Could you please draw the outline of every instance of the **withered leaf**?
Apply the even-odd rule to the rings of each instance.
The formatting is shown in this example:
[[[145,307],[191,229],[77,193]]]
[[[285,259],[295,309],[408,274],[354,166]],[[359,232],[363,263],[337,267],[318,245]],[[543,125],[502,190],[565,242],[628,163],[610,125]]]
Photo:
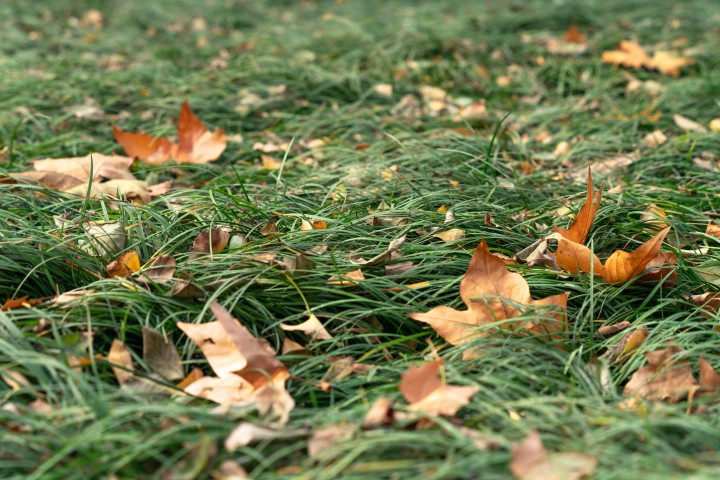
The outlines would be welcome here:
[[[183,369],[179,355],[174,345],[168,341],[162,334],[148,327],[142,327],[143,345],[143,359],[153,372],[169,380],[175,380],[182,379],[184,375]]]
[[[318,318],[313,314],[311,313],[306,321],[296,325],[290,325],[283,323],[280,324],[280,328],[285,331],[300,331],[308,335],[315,340],[328,340],[332,338]]]
[[[510,469],[515,477],[520,480],[579,480],[592,474],[597,466],[598,461],[596,457],[581,452],[568,452],[548,453],[543,446],[539,432],[533,431],[522,443],[513,445]]]
[[[409,403],[408,410],[430,414],[452,416],[461,408],[468,403],[471,397],[480,389],[476,386],[448,386],[439,378],[439,372],[444,360],[440,359],[414,367],[410,367],[407,373],[403,374],[399,387],[400,391]]]
[[[670,226],[659,232],[652,238],[631,253],[619,250],[615,251],[603,265],[599,259],[588,247],[560,238],[556,256],[557,264],[564,269],[572,273],[584,272],[599,275],[609,283],[625,282],[637,276],[647,268],[649,263],[659,255],[663,240],[670,230]]]
[[[230,234],[224,227],[217,227],[215,228],[201,232],[195,239],[190,251],[200,253],[216,253],[222,251],[227,246],[230,239]]]
[[[591,227],[596,214],[599,208],[602,194],[602,185],[598,190],[593,203],[593,196],[592,173],[589,167],[588,170],[587,193],[585,202],[572,223],[568,229],[554,226],[554,230],[568,240],[580,244],[584,244]]]
[[[684,351],[679,347],[672,346],[667,348],[655,350],[645,354],[648,364],[635,372],[625,387],[624,392],[626,396],[642,397],[651,400],[668,400],[672,402],[677,402],[686,398],[696,390],[698,385],[692,373],[692,369],[689,362],[686,358],[678,358]]]
[[[123,277],[140,270],[140,260],[137,251],[132,250],[123,254],[116,260],[106,266],[106,270],[111,277]]]
[[[326,426],[313,432],[308,442],[308,453],[309,457],[314,458],[318,457],[326,450],[341,442],[349,440],[355,432],[356,426],[350,423],[336,424]]]
[[[106,358],[108,362],[112,365],[112,369],[119,384],[124,385],[128,383],[133,377],[133,373],[134,369],[131,354],[120,340],[114,338],[109,352]]]
[[[509,271],[502,259],[490,253],[487,245],[483,239],[476,248],[467,271],[461,282],[460,295],[468,309],[461,311],[445,306],[438,306],[425,313],[420,312],[410,314],[409,318],[429,324],[441,336],[452,345],[458,345],[485,334],[478,328],[488,324],[521,316],[527,308],[539,307],[537,318],[531,323],[504,322],[502,328],[513,329],[525,328],[532,333],[558,333],[566,330],[566,306],[569,293],[557,295],[538,300],[532,300],[527,282],[520,274]],[[545,305],[547,312],[540,312]]]
[[[362,266],[374,266],[386,264],[391,259],[393,252],[397,251],[404,243],[406,239],[406,235],[403,236],[390,242],[386,251],[379,254],[369,260],[364,259],[361,254],[354,255],[349,258],[351,263]]]
[[[147,268],[143,270],[141,279],[150,281],[161,284],[170,282],[173,278],[176,268],[176,260],[170,255],[162,254],[157,256]]]

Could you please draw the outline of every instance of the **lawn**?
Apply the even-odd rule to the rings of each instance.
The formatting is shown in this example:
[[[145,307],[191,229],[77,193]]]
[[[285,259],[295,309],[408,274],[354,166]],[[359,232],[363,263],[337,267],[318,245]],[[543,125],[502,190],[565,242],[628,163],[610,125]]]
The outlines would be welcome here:
[[[582,452],[598,462],[590,478],[717,478],[720,473],[719,390],[702,365],[720,368],[717,291],[720,286],[720,237],[707,225],[720,215],[720,113],[720,9],[713,0],[421,1],[64,0],[37,2],[6,0],[0,4],[0,305],[0,467],[3,479],[247,478],[262,479],[498,479],[516,478],[572,478],[563,453]],[[633,251],[669,225],[662,249],[677,259],[654,275],[613,282],[586,270],[573,273],[552,263],[563,239],[550,239],[545,260],[531,266],[521,258],[497,268],[520,274],[535,300],[567,292],[566,330],[543,335],[503,318],[480,325],[469,340],[450,343],[415,316],[440,305],[465,310],[459,290],[478,242],[509,258],[582,215],[589,169],[603,195],[585,242],[604,262],[615,250]],[[185,100],[205,126],[225,130],[229,143],[218,160],[204,163],[132,163],[131,174],[151,185],[172,182],[168,191],[146,198],[74,195],[20,178],[36,160],[123,152],[112,127],[174,139],[179,112]],[[267,399],[268,412],[255,400],[225,406],[184,391],[146,352],[150,328],[176,347],[184,374],[218,372],[185,330],[216,319],[220,305],[277,355],[289,397]],[[473,395],[455,413],[437,415],[403,394],[398,384],[410,369],[441,358],[441,385],[472,387]],[[625,39],[690,60],[676,72],[609,64],[600,59]],[[561,473],[518,473],[523,441],[537,431],[548,453],[545,466]],[[676,353],[653,376],[661,391],[635,393],[625,385],[668,346]],[[171,281],[143,281],[143,274],[160,255],[172,256],[178,266]],[[116,225],[123,240],[112,249],[99,248],[97,224]],[[107,265],[135,250],[142,270],[114,275]],[[230,244],[213,252],[192,247],[203,232],[229,237]],[[328,335],[285,330],[314,314]],[[230,446],[226,440],[237,425],[256,426],[255,436]],[[517,307],[528,327],[544,320],[542,309]],[[701,380],[696,391],[669,379],[678,370]],[[372,423],[366,414],[381,397],[394,404]],[[362,266],[358,254],[368,261],[405,236],[396,253]],[[600,334],[600,327],[630,322],[620,334]],[[709,293],[707,306],[691,297]],[[585,39],[567,33],[573,24]]]

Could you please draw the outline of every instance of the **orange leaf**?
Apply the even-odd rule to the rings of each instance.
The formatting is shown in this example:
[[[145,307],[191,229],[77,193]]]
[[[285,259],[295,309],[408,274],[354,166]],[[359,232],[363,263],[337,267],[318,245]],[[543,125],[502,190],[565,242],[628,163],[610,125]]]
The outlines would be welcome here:
[[[584,272],[588,273],[592,272],[603,277],[607,283],[618,283],[632,279],[644,271],[656,258],[660,252],[660,248],[665,237],[671,228],[667,227],[631,253],[619,250],[615,251],[603,265],[590,249],[582,245],[560,238],[556,258],[557,264],[562,268],[572,273]]]
[[[140,270],[140,260],[137,251],[132,250],[123,254],[117,259],[106,266],[106,269],[110,277],[123,277]]]
[[[132,379],[133,375],[132,371],[134,370],[131,354],[120,340],[114,339],[106,359],[112,365],[112,369],[119,384],[123,385],[127,383]]]
[[[586,201],[583,205],[572,223],[568,229],[554,226],[554,230],[570,241],[575,242],[580,244],[584,244],[596,214],[599,208],[602,191],[602,185],[598,190],[593,204],[593,195],[592,176],[590,168],[588,168],[588,173],[587,194]]]
[[[437,376],[444,360],[440,359],[414,367],[410,367],[407,373],[403,374],[399,387],[401,392],[409,403],[408,410],[422,412],[434,415],[443,415],[452,416],[461,408],[468,403],[471,397],[480,389],[476,386],[448,386]]]
[[[176,147],[173,143],[166,139],[152,136],[147,134],[130,132],[121,130],[113,126],[114,135],[116,140],[121,145],[128,156],[139,159],[148,163],[156,165],[165,163],[171,156],[173,151]]]
[[[199,119],[195,115],[190,108],[186,100],[182,106],[177,128],[178,132],[178,147],[172,158],[179,163],[207,163],[218,159],[227,146],[227,136],[223,130],[217,129],[211,133]]]
[[[604,63],[611,63],[615,65],[620,65],[632,68],[639,69],[648,65],[650,58],[646,51],[641,45],[636,42],[628,40],[624,40],[619,43],[619,50],[604,51],[600,60]]]
[[[565,329],[564,320],[568,294],[557,295],[538,300],[532,300],[527,282],[520,274],[508,271],[502,259],[490,253],[486,243],[483,239],[477,247],[471,259],[469,267],[460,284],[460,296],[468,309],[460,311],[446,306],[438,306],[427,312],[418,312],[408,315],[412,319],[429,324],[440,336],[453,345],[458,345],[485,334],[478,327],[491,323],[520,317],[527,306],[553,306],[559,310],[547,315],[539,315],[539,320],[529,324],[504,323],[503,328],[511,329],[526,328],[532,333],[555,333]]]

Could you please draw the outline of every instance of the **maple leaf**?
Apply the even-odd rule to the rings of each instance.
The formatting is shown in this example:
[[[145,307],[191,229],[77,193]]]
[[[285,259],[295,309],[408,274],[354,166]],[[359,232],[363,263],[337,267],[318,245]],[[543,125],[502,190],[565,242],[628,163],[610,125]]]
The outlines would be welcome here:
[[[611,63],[617,66],[620,65],[631,68],[639,69],[643,68],[656,69],[665,74],[676,77],[679,76],[682,67],[696,63],[692,58],[677,57],[666,51],[656,51],[651,59],[648,53],[642,46],[636,42],[628,40],[624,40],[619,43],[618,50],[603,51],[601,59],[602,63]]]
[[[23,178],[41,183],[48,188],[64,191],[77,187],[91,181],[95,184],[107,180],[136,180],[129,169],[133,162],[132,158],[114,155],[110,156],[94,153],[81,157],[35,160],[33,164],[33,171],[24,172],[13,174],[14,177]]]
[[[184,387],[186,392],[213,401],[222,405],[231,405],[237,403],[255,405],[261,414],[271,413],[278,418],[277,424],[285,424],[295,403],[286,390],[284,384],[289,376],[287,369],[275,356],[274,352],[253,335],[218,302],[214,302],[210,307],[217,321],[197,324],[178,322],[177,326],[200,347],[210,366],[219,377],[202,377]]]
[[[679,347],[672,346],[667,348],[656,350],[645,354],[648,364],[635,372],[625,387],[624,392],[626,396],[644,397],[650,400],[668,400],[672,402],[678,402],[690,395],[699,387],[692,373],[692,369],[688,360],[676,358],[684,350]]]
[[[521,480],[578,480],[590,475],[594,472],[598,462],[596,457],[581,452],[570,452],[548,453],[544,448],[541,437],[537,431],[533,431],[523,442],[513,445],[510,469],[515,477]]]
[[[460,295],[468,309],[460,311],[446,306],[435,307],[427,312],[412,313],[408,316],[415,320],[429,324],[440,336],[453,345],[461,344],[485,334],[478,327],[492,323],[521,316],[526,307],[549,307],[545,315],[538,315],[536,320],[522,324],[515,322],[503,323],[502,328],[513,330],[517,328],[524,328],[535,334],[548,333],[555,339],[560,338],[551,334],[566,331],[566,306],[569,292],[537,300],[532,299],[527,282],[520,274],[508,271],[502,259],[490,253],[486,243],[483,239],[476,248],[467,271],[461,282]]]
[[[442,358],[414,367],[410,367],[408,371],[403,374],[399,387],[400,391],[409,403],[408,410],[430,414],[452,416],[461,408],[468,403],[471,397],[480,389],[476,386],[448,386],[439,376],[439,371],[443,363]]]
[[[171,159],[179,163],[207,163],[218,159],[227,146],[227,136],[223,130],[217,129],[211,133],[192,111],[186,100],[182,106],[177,127],[178,143],[174,144],[167,139],[154,137],[150,135],[125,131],[113,126],[115,138],[129,156],[137,158],[151,164],[162,164]]]
[[[584,272],[588,273],[592,272],[602,277],[607,283],[615,283],[624,282],[637,276],[644,271],[659,254],[662,243],[671,227],[666,227],[645,243],[631,253],[619,250],[614,252],[603,265],[597,256],[587,247],[563,238],[559,240],[556,257],[557,263],[560,267],[572,273]]]
[[[596,214],[599,208],[602,194],[602,185],[598,190],[593,203],[593,196],[592,173],[589,167],[588,170],[587,193],[586,200],[572,223],[568,229],[557,227],[553,227],[556,232],[562,235],[566,239],[579,244],[584,244]]]

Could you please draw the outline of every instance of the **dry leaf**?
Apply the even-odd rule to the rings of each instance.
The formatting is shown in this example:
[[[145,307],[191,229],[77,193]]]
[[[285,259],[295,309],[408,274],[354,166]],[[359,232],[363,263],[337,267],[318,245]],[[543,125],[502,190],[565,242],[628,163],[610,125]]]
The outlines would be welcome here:
[[[648,266],[659,254],[662,243],[671,227],[667,227],[631,253],[619,250],[615,251],[603,265],[596,255],[594,255],[588,247],[560,238],[556,257],[558,265],[571,273],[583,272],[587,273],[591,272],[604,278],[606,282],[611,283],[625,282],[637,276],[645,270]]]
[[[410,367],[407,373],[403,374],[399,387],[400,391],[409,403],[408,410],[426,413],[432,415],[440,415],[453,416],[461,408],[468,403],[471,397],[480,389],[476,386],[448,386],[440,379],[439,372],[444,360],[440,359],[414,367]]]
[[[642,397],[651,400],[668,400],[672,402],[677,402],[686,398],[696,390],[698,385],[692,373],[692,369],[688,360],[677,358],[678,354],[682,353],[683,349],[679,347],[670,347],[663,349],[659,349],[645,354],[648,364],[635,372],[625,387],[624,392],[625,396]]]
[[[572,223],[568,229],[557,227],[553,227],[556,232],[560,234],[566,239],[574,243],[584,244],[600,205],[602,190],[602,185],[598,190],[593,200],[594,192],[592,182],[592,172],[588,167],[588,175],[586,200]]]
[[[365,278],[361,270],[357,269],[347,273],[343,274],[339,277],[335,276],[329,278],[327,282],[328,285],[353,286],[358,284],[358,282],[365,280]]]
[[[651,59],[645,49],[635,41],[624,40],[620,42],[618,50],[606,51],[602,53],[601,61],[604,63],[610,63],[636,69],[645,68],[658,70],[665,74],[676,77],[680,75],[680,70],[685,66],[695,64],[693,59],[682,57],[677,57],[668,52],[662,51],[657,51]]]
[[[713,368],[710,364],[704,357],[700,357],[699,362],[699,385],[705,390],[717,391],[718,387],[720,387],[720,376]]]
[[[90,255],[99,256],[113,256],[123,249],[127,238],[124,226],[121,222],[95,222],[89,223],[85,230],[86,236],[78,242],[79,246]]]
[[[629,332],[625,333],[617,345],[608,348],[606,352],[600,357],[610,363],[621,364],[627,360],[637,351],[641,344],[645,341],[649,334],[648,328],[640,327]]]
[[[324,451],[331,448],[337,444],[351,439],[357,427],[354,424],[347,423],[343,424],[336,424],[327,426],[313,432],[308,442],[308,454],[310,458],[317,458]]]
[[[121,340],[114,339],[106,359],[112,366],[113,372],[118,382],[121,386],[127,384],[133,377],[133,373],[134,369],[131,355]]]
[[[702,133],[706,133],[707,129],[700,124],[688,118],[678,114],[674,114],[673,119],[674,123],[680,128],[686,131],[692,131]]]
[[[438,233],[433,234],[432,236],[440,239],[447,243],[448,242],[457,241],[463,239],[467,233],[463,230],[459,229],[451,229],[446,231]]]
[[[140,260],[137,251],[132,250],[123,254],[116,260],[107,265],[106,269],[110,277],[124,277],[140,270]]]
[[[660,130],[656,130],[649,133],[643,137],[643,143],[647,146],[653,148],[663,144],[667,141],[666,135]]]
[[[394,421],[393,400],[386,397],[380,397],[375,401],[367,412],[363,420],[363,427],[382,426],[386,426],[391,425]]]
[[[490,253],[487,245],[483,239],[476,248],[467,271],[461,282],[460,295],[468,309],[461,311],[445,306],[438,306],[425,313],[413,313],[408,316],[417,321],[427,323],[441,336],[452,345],[459,345],[486,333],[477,328],[492,323],[521,316],[529,308],[547,305],[548,311],[541,313],[539,308],[536,320],[532,323],[504,322],[501,327],[512,330],[524,328],[534,333],[551,332],[558,333],[566,330],[566,306],[569,293],[557,295],[538,300],[532,300],[527,282],[520,274],[508,271],[503,260]]]
[[[173,278],[176,268],[176,260],[170,255],[161,254],[157,256],[149,266],[143,270],[141,280],[162,284],[170,282]]]
[[[684,57],[677,57],[669,52],[663,51],[656,51],[647,66],[658,70],[667,75],[678,77],[682,68],[696,63],[693,59]]]
[[[216,253],[225,249],[230,239],[230,234],[224,227],[218,227],[210,230],[204,231],[198,235],[194,241],[190,251],[200,253]]]
[[[209,131],[191,110],[186,100],[182,106],[177,126],[178,144],[173,143],[166,139],[153,137],[145,134],[138,134],[121,130],[113,126],[115,137],[128,155],[152,164],[163,164],[171,158],[178,163],[205,163],[217,160],[225,149],[227,144],[227,137],[224,131],[218,129],[213,132]]]
[[[392,259],[392,254],[400,248],[404,243],[406,239],[406,235],[403,236],[390,242],[386,251],[379,254],[369,260],[364,260],[361,254],[354,255],[349,258],[350,262],[357,265],[366,266],[376,266],[385,264]]]
[[[539,432],[533,431],[522,443],[513,445],[510,469],[515,477],[520,480],[578,480],[593,474],[598,462],[596,457],[581,452],[568,452],[548,453],[543,446]]]
[[[718,224],[712,221],[709,221],[706,227],[706,229],[705,234],[713,237],[720,238],[720,224]]]
[[[702,316],[709,317],[716,314],[720,309],[720,292],[706,292],[706,293],[695,295],[691,295],[690,298],[694,304],[702,309]]]
[[[327,331],[320,321],[315,315],[311,313],[307,321],[297,325],[290,325],[283,323],[280,324],[280,328],[285,331],[300,331],[310,336],[314,340],[328,340],[333,338]]]
[[[175,346],[171,343],[160,333],[148,327],[142,327],[143,343],[143,359],[153,372],[163,377],[168,380],[178,380],[184,378],[184,373],[180,358]]]
[[[282,438],[287,436],[286,431],[272,429],[257,425],[246,421],[242,421],[232,431],[225,440],[224,444],[225,448],[228,452],[233,452],[240,447],[249,445],[253,442],[263,440]]]
[[[569,43],[573,43],[582,44],[587,42],[587,38],[579,29],[575,24],[571,24],[567,29],[564,34],[564,40]]]

